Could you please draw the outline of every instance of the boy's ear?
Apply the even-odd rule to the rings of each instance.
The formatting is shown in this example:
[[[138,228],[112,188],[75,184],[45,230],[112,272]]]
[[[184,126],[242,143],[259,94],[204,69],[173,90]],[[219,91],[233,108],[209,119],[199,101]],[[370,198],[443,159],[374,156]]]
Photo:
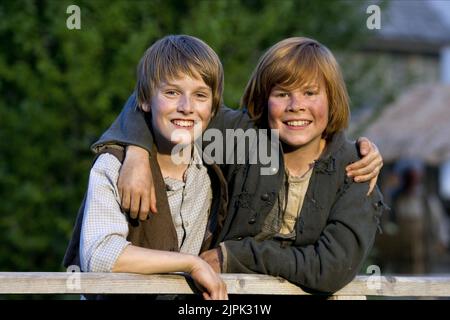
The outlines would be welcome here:
[[[147,103],[143,103],[141,106],[141,107],[144,112],[150,112],[150,105]]]

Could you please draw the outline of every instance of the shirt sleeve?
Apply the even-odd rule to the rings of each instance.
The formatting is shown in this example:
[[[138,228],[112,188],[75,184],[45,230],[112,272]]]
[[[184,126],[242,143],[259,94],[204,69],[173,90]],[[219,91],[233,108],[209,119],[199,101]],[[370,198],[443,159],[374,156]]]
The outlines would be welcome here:
[[[92,168],[90,174],[85,208],[81,232],[80,245],[80,255],[81,267],[83,271],[92,272],[111,272],[112,269],[118,257],[130,242],[126,240],[128,233],[128,223],[125,215],[121,212],[120,205],[120,201],[117,186],[117,181],[121,164],[113,155],[107,154],[101,154]]]

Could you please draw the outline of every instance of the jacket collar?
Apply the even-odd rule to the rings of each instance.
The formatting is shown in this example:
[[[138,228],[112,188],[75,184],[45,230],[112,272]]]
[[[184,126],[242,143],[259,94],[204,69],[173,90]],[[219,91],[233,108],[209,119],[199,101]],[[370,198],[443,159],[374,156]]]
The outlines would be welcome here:
[[[336,165],[335,156],[338,151],[342,148],[346,140],[345,134],[342,130],[333,135],[331,139],[327,144],[326,148],[320,157],[315,163],[314,166],[317,172],[325,173],[329,174],[333,173],[336,169]]]
[[[316,172],[330,174],[336,170],[336,166],[335,155],[344,145],[346,140],[346,134],[342,131],[338,131],[340,132],[335,133],[329,142],[328,141],[324,151],[317,161],[316,159],[314,164],[314,168]],[[284,154],[281,143],[280,145],[280,155],[283,160],[284,158]],[[284,165],[284,161],[281,161],[280,166],[283,173],[285,169]]]

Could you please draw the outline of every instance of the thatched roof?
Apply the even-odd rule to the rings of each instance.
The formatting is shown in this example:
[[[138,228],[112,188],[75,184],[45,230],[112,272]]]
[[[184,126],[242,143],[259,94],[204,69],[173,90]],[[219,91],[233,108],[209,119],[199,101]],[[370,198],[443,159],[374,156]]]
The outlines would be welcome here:
[[[386,7],[382,9],[381,20],[381,29],[377,30],[373,39],[367,43],[366,48],[377,50],[387,50],[438,54],[441,47],[450,44],[450,25],[446,19],[446,16],[441,14],[438,7],[427,1],[419,0],[411,0],[407,1],[401,0],[391,0],[386,3]],[[373,3],[373,1],[368,1],[368,3]]]
[[[430,164],[438,164],[446,160],[450,160],[450,85],[430,84],[416,87],[403,95],[392,104],[386,107],[379,118],[367,128],[364,134],[377,144],[384,159],[388,162],[403,158],[418,158]]]

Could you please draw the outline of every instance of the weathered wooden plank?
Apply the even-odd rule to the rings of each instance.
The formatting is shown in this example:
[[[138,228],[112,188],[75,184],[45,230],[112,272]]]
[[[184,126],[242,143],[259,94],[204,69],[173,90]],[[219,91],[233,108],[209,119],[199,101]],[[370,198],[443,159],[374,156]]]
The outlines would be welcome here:
[[[149,294],[154,293],[163,293],[186,294],[194,292],[190,288],[184,276],[175,274],[165,275],[147,275],[120,273],[75,273],[53,272],[30,272],[26,273],[0,273],[0,293],[21,293],[25,294],[44,293],[66,294],[95,293],[101,294],[106,293],[145,293]]]
[[[122,273],[86,273],[31,272],[27,273],[0,273],[0,293],[54,293],[58,294],[87,293],[142,293],[151,294],[156,293],[191,294],[193,290],[184,276],[180,274],[146,275]],[[301,289],[281,278],[259,275],[237,274],[223,274],[222,276],[227,285],[228,293],[233,294],[307,294]]]
[[[441,296],[450,297],[450,275],[440,275],[438,276],[382,276],[378,277],[372,276],[358,276],[348,285],[334,294],[337,295],[358,295],[363,294],[369,296],[423,296],[434,296],[438,297]]]
[[[26,294],[51,293],[55,294],[124,293],[152,294],[156,293],[165,294],[191,294],[193,290],[182,274],[148,275],[121,273],[75,273],[53,272],[0,272],[0,294]],[[359,298],[366,296],[445,296],[450,297],[450,276],[428,277],[404,277],[394,276],[388,277],[358,276],[349,285],[337,292],[334,296]],[[296,286],[283,279],[265,275],[247,274],[223,274],[222,278],[226,282],[229,294],[265,294],[288,295],[303,295],[308,294]]]

